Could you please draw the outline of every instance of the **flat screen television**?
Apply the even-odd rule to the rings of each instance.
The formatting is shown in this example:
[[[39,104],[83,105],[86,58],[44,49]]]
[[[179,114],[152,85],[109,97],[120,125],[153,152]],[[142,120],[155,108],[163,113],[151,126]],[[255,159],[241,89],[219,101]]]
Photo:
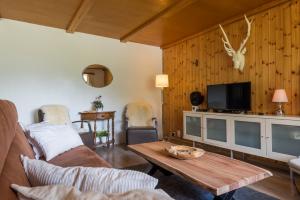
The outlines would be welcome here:
[[[241,83],[222,84],[214,85],[209,85],[207,86],[207,90],[208,108],[211,109],[218,111],[247,111],[251,110],[251,82],[245,82]]]

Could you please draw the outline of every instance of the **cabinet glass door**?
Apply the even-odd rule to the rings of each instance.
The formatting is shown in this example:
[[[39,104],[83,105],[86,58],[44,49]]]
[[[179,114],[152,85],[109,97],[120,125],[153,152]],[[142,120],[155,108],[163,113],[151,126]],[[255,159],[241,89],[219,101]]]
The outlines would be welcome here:
[[[205,132],[204,136],[204,140],[206,143],[222,147],[228,147],[229,145],[229,140],[228,136],[229,132],[229,126],[228,121],[229,121],[228,117],[216,116],[205,116],[204,118]]]
[[[206,138],[212,140],[214,140],[222,142],[227,142],[227,139],[226,134],[227,136],[226,129],[226,120],[222,119],[213,119],[209,118],[206,120],[207,124],[207,134]]]
[[[199,141],[200,140],[202,136],[201,125],[201,117],[200,115],[192,114],[184,114],[184,138],[187,139],[195,141]]]
[[[265,141],[265,122],[263,119],[253,118],[234,118],[233,123],[233,148],[234,150],[261,156],[266,156]]]
[[[268,132],[268,152],[269,156],[275,159],[286,161],[300,155],[300,121],[284,120],[270,120],[268,124],[269,131]]]
[[[300,156],[300,126],[283,125],[277,124],[272,124],[272,151],[274,152],[296,156]]]

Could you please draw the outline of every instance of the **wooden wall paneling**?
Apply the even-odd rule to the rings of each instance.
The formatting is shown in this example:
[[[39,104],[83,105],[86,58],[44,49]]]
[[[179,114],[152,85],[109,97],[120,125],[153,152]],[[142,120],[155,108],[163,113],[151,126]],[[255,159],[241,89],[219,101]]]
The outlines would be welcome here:
[[[284,88],[286,91],[289,101],[289,102],[284,105],[284,109],[286,113],[291,113],[292,109],[291,103],[292,97],[291,99],[292,94],[291,81],[291,22],[291,7],[290,2],[289,4],[285,4],[282,9],[283,13],[283,18],[284,24],[283,29],[284,35],[283,33],[284,47],[283,55],[284,55],[283,59],[284,71],[283,69],[284,84]]]
[[[283,19],[282,10],[281,6],[274,9],[272,10],[274,10],[276,14],[275,25],[276,26],[275,29],[276,51],[275,55],[276,57],[276,69],[275,84],[276,88],[284,88],[283,83],[283,67],[284,69],[283,62],[283,51],[284,47],[283,38]]]
[[[181,108],[190,110],[188,95],[191,91],[198,88],[206,96],[206,86],[212,84],[251,81],[252,85],[252,112],[273,113],[276,107],[276,104],[271,103],[273,93],[275,89],[284,88],[288,93],[289,103],[285,105],[286,114],[291,115],[300,114],[300,52],[299,48],[300,44],[300,23],[299,10],[300,12],[299,0],[292,0],[285,3],[248,17],[254,19],[252,26],[251,35],[247,43],[246,62],[244,71],[242,73],[237,70],[233,69],[232,58],[228,56],[224,49],[221,39],[222,35],[218,27],[205,32],[197,36],[176,44],[171,48],[177,48],[176,58],[183,52],[187,56],[181,55],[180,60],[186,60],[186,65],[176,63],[178,67],[184,67],[180,73],[174,73],[170,68],[168,72],[174,81],[170,83],[172,88],[174,83],[179,79],[183,86],[180,90],[171,92],[168,100],[170,104],[175,104],[176,97],[173,95],[183,95],[181,105],[170,106],[173,114],[169,119],[174,125],[170,126],[173,131],[183,127],[176,123],[182,123],[182,112]],[[242,19],[223,26],[233,47],[237,49],[246,33],[246,22]],[[197,56],[199,60],[199,66],[195,68],[190,62]],[[207,108],[207,98],[201,108]],[[179,49],[184,48],[184,44],[186,44],[186,52]],[[198,43],[194,49],[194,43]],[[181,47],[176,45],[181,43]]]
[[[162,122],[163,120],[163,132],[164,134],[168,134],[168,130],[170,130],[169,124],[169,120],[166,120],[170,118],[169,111],[170,111],[169,102],[169,87],[163,90],[163,114],[162,112],[163,117]],[[168,50],[163,51],[163,73],[167,73],[171,70],[169,68],[170,66],[170,57],[171,48],[166,49]]]
[[[259,90],[262,90],[262,95],[261,104],[263,105],[262,112],[264,113],[268,113],[268,107],[271,102],[272,98],[272,94],[269,90],[268,88],[269,78],[269,41],[268,43],[269,37],[269,10],[265,12],[264,13],[262,17],[262,63],[261,61],[262,67],[262,83],[261,87],[263,87]]]
[[[291,82],[292,88],[292,97],[291,101],[292,105],[292,109],[297,115],[300,113],[299,108],[300,110],[300,96],[299,92],[300,88],[299,86],[300,82],[300,77],[299,79],[300,73],[300,52],[299,47],[300,49],[300,13],[299,15],[300,9],[300,4],[298,0],[292,3],[291,8],[292,30],[291,34],[292,40],[292,47],[291,52],[292,58],[291,56],[292,62],[291,66],[292,68],[292,75],[291,73],[292,78]]]
[[[269,66],[269,70],[268,77],[269,75],[268,89],[271,96],[270,97],[271,99],[276,87],[276,81],[275,76],[276,78],[276,33],[276,21],[278,9],[271,9],[269,13],[269,41],[268,45],[269,49],[268,48],[269,54],[269,63],[268,61]],[[272,113],[272,111],[275,110],[275,104],[273,103],[268,103],[268,110],[271,115]]]
[[[207,70],[207,60],[205,57],[205,51],[206,47],[205,38],[204,36],[199,36],[198,41],[199,50],[198,54],[199,60],[199,66],[197,74],[198,76],[198,83],[200,86],[200,93],[201,91],[202,95],[205,95],[205,100],[201,107],[203,109],[207,107],[207,103],[206,94],[207,93],[206,88],[207,82],[206,84]]]
[[[176,130],[175,126],[177,122],[176,113],[176,105],[177,101],[176,96],[176,88],[177,84],[176,80],[177,76],[177,46],[175,46],[173,50],[172,59],[172,68],[173,80],[171,98],[172,111],[171,114],[173,120],[172,121],[171,128],[172,132],[175,132]]]
[[[258,112],[263,110],[262,100],[263,96],[262,83],[263,85],[262,78],[262,71],[263,73],[262,66],[262,37],[256,37],[256,64],[257,62],[256,69],[256,80],[255,78],[256,86],[255,88],[256,92],[256,102],[254,112]],[[256,16],[256,20],[255,27],[256,35],[262,35],[262,16],[265,14],[263,13]]]
[[[257,66],[256,57],[256,48],[257,50],[256,41],[256,21],[254,17],[253,16],[254,20],[252,23],[251,33],[251,37],[249,39],[247,46],[248,49],[247,50],[246,55],[248,59],[246,59],[246,65],[245,67],[249,69],[248,74],[249,72],[249,80],[251,83],[251,108],[253,112],[256,108],[256,94],[257,92],[256,87],[257,89],[256,82],[256,64]]]

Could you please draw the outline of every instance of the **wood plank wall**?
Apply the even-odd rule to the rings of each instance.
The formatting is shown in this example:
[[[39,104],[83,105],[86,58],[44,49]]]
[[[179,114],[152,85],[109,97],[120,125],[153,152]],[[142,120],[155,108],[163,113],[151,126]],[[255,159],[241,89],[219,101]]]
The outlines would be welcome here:
[[[194,37],[175,44],[163,49],[163,72],[169,74],[170,86],[164,90],[163,123],[165,134],[178,131],[183,129],[183,116],[182,112],[185,110],[191,110],[191,106],[189,96],[191,92],[197,90],[206,95],[206,87],[210,84],[229,83],[236,82],[251,81],[252,85],[252,112],[272,113],[276,107],[271,101],[274,89],[281,88],[286,89],[289,101],[284,108],[287,114],[296,115],[300,115],[300,13],[300,4],[299,0],[292,0],[285,3],[248,17],[253,19],[251,34],[247,44],[246,61],[245,67],[242,73],[233,69],[232,59],[225,52],[221,39],[222,35],[221,31],[217,28],[198,34]],[[240,20],[223,26],[234,48],[238,48],[246,33],[246,24],[244,20]],[[198,66],[193,62],[197,59],[200,61]],[[202,105],[202,108],[206,108],[207,102]]]

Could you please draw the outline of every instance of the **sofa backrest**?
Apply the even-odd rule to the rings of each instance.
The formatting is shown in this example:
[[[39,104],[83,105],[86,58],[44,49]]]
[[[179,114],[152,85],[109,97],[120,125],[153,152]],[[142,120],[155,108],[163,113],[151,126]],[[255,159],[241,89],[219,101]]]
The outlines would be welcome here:
[[[10,184],[15,183],[24,186],[31,186],[27,178],[21,163],[20,158],[20,154],[26,155],[31,158],[33,158],[33,152],[18,122],[18,118],[16,108],[13,103],[4,100],[0,100],[0,198],[6,200],[17,199],[16,195],[10,188]]]

